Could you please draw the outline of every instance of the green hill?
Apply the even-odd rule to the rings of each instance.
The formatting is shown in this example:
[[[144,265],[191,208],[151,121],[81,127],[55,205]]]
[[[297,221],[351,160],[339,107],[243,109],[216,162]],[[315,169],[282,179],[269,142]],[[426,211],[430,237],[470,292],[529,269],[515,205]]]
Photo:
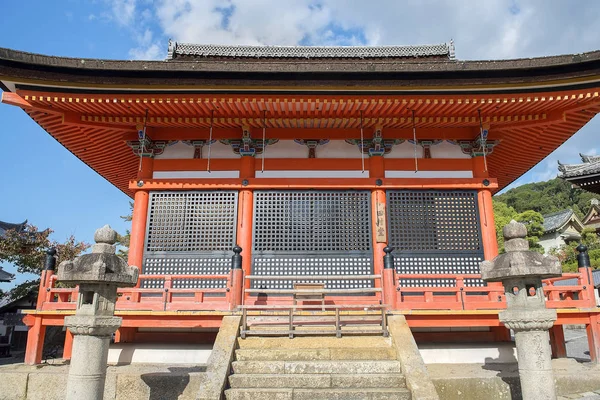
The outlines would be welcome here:
[[[600,199],[600,196],[580,189],[561,179],[557,178],[550,181],[527,184],[511,189],[505,193],[494,197],[495,201],[500,201],[513,208],[517,213],[521,213],[530,210],[538,212],[543,215],[562,210],[571,207],[581,220],[590,208],[590,199],[595,198]]]

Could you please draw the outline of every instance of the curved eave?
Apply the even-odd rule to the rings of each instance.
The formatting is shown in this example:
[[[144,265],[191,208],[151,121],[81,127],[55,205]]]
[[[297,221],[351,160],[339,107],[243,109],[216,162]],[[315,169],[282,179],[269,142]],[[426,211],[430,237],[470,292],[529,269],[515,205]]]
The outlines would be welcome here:
[[[567,88],[600,86],[600,51],[579,54],[523,59],[488,61],[427,61],[418,58],[398,61],[381,59],[361,60],[296,60],[262,59],[253,60],[237,59],[224,61],[207,58],[193,61],[135,61],[84,59],[48,56],[0,48],[0,80],[21,85],[35,85],[110,90],[177,90],[280,91],[379,91],[474,92],[523,91],[548,90],[549,86]]]

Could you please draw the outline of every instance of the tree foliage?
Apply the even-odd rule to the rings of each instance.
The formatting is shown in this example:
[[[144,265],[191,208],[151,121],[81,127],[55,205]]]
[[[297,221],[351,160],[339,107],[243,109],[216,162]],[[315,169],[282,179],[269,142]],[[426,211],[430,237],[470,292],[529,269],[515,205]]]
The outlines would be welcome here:
[[[514,208],[516,212],[520,213],[530,210],[537,212],[544,215],[570,208],[574,211],[577,216],[582,219],[589,209],[593,198],[600,199],[598,195],[581,189],[572,185],[564,180],[557,178],[544,182],[526,184],[512,189],[501,195],[494,196],[496,200],[504,203],[509,207]]]
[[[561,262],[564,272],[576,272],[578,268],[577,258],[578,252],[576,249],[580,242],[570,242],[569,244],[565,244],[558,248],[551,249],[549,253],[557,257],[558,257]],[[590,228],[585,228],[581,233],[582,238],[581,243],[585,244],[588,248],[588,252],[590,259],[591,266],[594,268],[600,268],[600,240],[594,230]]]
[[[117,240],[119,247],[117,254],[121,257],[126,261],[128,260],[128,256],[130,241],[130,230],[126,230],[125,235],[118,234]],[[134,203],[130,201],[129,203],[130,211],[129,215],[121,216],[119,217],[122,219],[129,222],[132,221],[133,207]]]
[[[503,227],[513,220],[524,223],[527,227],[528,234],[526,238],[527,238],[531,250],[543,253],[544,251],[543,247],[539,244],[539,238],[544,234],[543,224],[544,220],[542,215],[540,213],[530,210],[519,213],[515,209],[496,199],[493,199],[493,204],[496,232],[499,251],[500,253],[504,253],[504,248]]]
[[[11,263],[16,266],[18,273],[27,273],[40,275],[43,268],[47,249],[54,247],[57,251],[57,262],[59,263],[65,260],[71,260],[79,255],[90,246],[86,243],[77,241],[74,236],[70,236],[65,242],[58,242],[50,239],[51,229],[40,231],[34,225],[26,225],[25,229],[20,232],[13,230],[6,231],[5,236],[0,241],[0,262],[6,262]],[[11,290],[9,295],[13,298],[17,298],[31,290],[36,289],[39,284],[39,279],[33,279],[22,283]]]

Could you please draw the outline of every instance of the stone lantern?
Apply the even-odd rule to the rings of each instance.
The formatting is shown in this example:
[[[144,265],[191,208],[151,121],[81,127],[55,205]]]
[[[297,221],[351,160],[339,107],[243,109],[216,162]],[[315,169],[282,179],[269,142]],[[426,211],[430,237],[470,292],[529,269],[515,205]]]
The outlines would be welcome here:
[[[92,252],[81,256],[72,261],[65,261],[60,264],[58,270],[58,281],[79,285],[76,315],[65,317],[65,325],[74,336],[71,363],[68,379],[66,399],[77,399],[102,400],[104,391],[108,352],[111,336],[121,325],[123,319],[114,316],[118,287],[131,287],[136,285],[138,278],[138,267],[131,267],[123,260],[115,254],[117,233],[106,225],[95,232]]]
[[[500,321],[508,328],[514,330],[523,400],[556,399],[555,386],[551,363],[551,352],[549,331],[557,317],[556,310],[546,308],[542,279],[560,276],[562,272],[560,262],[556,257],[546,256],[529,250],[529,245],[526,238],[527,232],[525,225],[513,220],[503,228],[506,253],[497,256],[494,260],[481,262],[482,280],[490,282],[503,282],[508,308],[499,314]]]

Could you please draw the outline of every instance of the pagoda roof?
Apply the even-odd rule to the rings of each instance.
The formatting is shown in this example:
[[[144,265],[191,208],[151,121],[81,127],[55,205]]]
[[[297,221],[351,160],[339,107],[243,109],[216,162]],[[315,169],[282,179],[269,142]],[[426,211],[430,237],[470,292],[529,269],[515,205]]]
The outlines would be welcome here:
[[[0,48],[0,87],[4,90],[2,102],[20,107],[45,130],[82,161],[131,197],[130,181],[137,175],[139,159],[127,145],[127,140],[137,140],[137,125],[142,124],[147,109],[148,133],[152,140],[208,140],[211,114],[215,118],[213,140],[240,138],[242,125],[258,130],[265,124],[267,138],[290,139],[309,138],[346,139],[355,137],[363,120],[365,130],[380,126],[386,138],[411,139],[414,110],[417,139],[475,140],[480,131],[479,112],[484,124],[489,124],[489,140],[500,141],[486,158],[490,176],[498,179],[498,191],[512,182],[561,145],[600,111],[600,52],[512,60],[462,61],[453,59],[451,45],[413,46],[347,47],[214,46],[171,43],[171,59],[160,61],[103,60],[48,56]],[[178,49],[197,54],[192,56],[178,55]],[[262,117],[267,109],[269,114],[264,122]]]
[[[5,237],[6,233],[6,231],[11,230],[17,230],[15,231],[19,233],[21,232],[25,229],[27,222],[27,220],[23,221],[25,222],[19,223],[9,223],[2,221],[0,221],[0,239]]]
[[[558,168],[560,172],[559,177],[565,179],[569,178],[580,177],[588,175],[600,173],[600,156],[596,155],[585,155],[580,153],[582,163],[576,164],[563,164],[558,161]]]
[[[7,272],[2,269],[2,267],[0,267],[0,282],[9,282],[13,280],[14,279],[14,275]]]
[[[447,44],[400,46],[265,46],[231,45],[197,44],[173,42],[169,41],[168,59],[188,59],[188,57],[256,58],[282,58],[305,59],[380,59],[403,58],[432,57],[442,57],[448,59],[454,59],[454,48],[453,43]]]
[[[543,222],[544,233],[551,233],[561,229],[571,221],[575,223],[579,229],[579,231],[583,230],[583,225],[576,215],[574,213],[572,209],[566,209],[553,213],[544,215],[544,224]]]

